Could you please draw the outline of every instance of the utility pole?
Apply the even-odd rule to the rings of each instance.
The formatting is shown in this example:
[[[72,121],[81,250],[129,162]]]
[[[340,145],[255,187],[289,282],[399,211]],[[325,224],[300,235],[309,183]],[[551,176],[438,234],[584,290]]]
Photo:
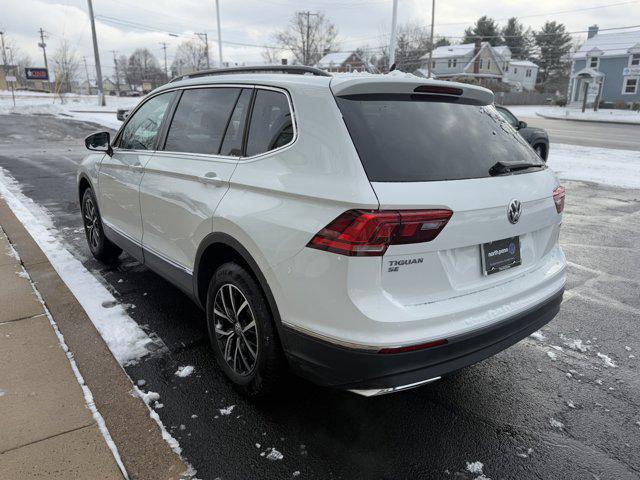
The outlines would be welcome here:
[[[309,11],[299,13],[299,15],[303,15],[306,16],[306,26],[305,45],[303,59],[303,65],[310,65],[311,61],[310,36],[310,16],[319,16],[319,13],[312,13]]]
[[[47,71],[48,77],[49,91],[52,92],[51,73],[49,70],[46,52],[45,33],[44,31],[41,27],[39,30],[41,41],[38,45],[43,51],[44,62],[45,68]]]
[[[432,72],[432,63],[434,44],[434,29],[435,21],[434,23],[435,17],[435,0],[432,0],[432,15],[431,22],[430,43],[430,47],[428,65],[428,78],[431,78]]]
[[[101,107],[106,105],[103,89],[102,73],[101,70],[99,55],[96,32],[95,25],[94,13],[93,11],[92,0],[87,0],[90,21],[92,33],[94,54],[95,59],[96,73],[96,83],[98,91],[98,102]]]
[[[200,39],[204,41],[205,45],[205,50],[206,66],[208,70],[210,67],[209,49],[208,44],[208,37],[206,32],[202,33],[195,33]]]
[[[90,81],[88,68],[86,58],[87,57],[83,56],[83,60],[85,69],[87,84],[88,91],[88,95],[91,95],[91,86]]]
[[[164,68],[165,76],[168,82],[168,78],[167,59],[167,44],[168,43],[164,42],[159,43],[161,44],[164,52]]]
[[[222,49],[221,30],[220,13],[219,4],[219,0],[215,0],[216,9],[217,23],[218,48],[219,58],[219,67],[223,69],[223,58]]]
[[[119,97],[121,93],[120,90],[119,75],[118,64],[116,56],[117,51],[113,50],[112,51],[114,63],[116,84],[117,96]]]
[[[389,50],[389,72],[395,63],[396,36],[397,24],[397,16],[398,0],[393,0],[392,22],[391,31],[390,45]]]
[[[5,47],[4,38],[4,31],[0,31],[0,35],[2,51],[2,55],[3,65],[5,72],[6,73],[7,60]]]

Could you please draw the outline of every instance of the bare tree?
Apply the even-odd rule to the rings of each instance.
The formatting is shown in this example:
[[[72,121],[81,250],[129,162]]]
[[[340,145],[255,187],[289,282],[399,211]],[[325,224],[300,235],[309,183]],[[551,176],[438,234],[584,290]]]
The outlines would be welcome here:
[[[130,56],[127,63],[127,81],[134,86],[142,86],[146,81],[156,86],[166,82],[166,77],[157,60],[153,54],[147,48],[138,48]]]
[[[278,49],[273,48],[265,46],[261,54],[262,57],[266,64],[271,65],[279,65],[282,60],[282,52]]]
[[[177,47],[175,57],[171,65],[171,72],[172,76],[187,74],[196,71],[206,68],[206,56],[205,45],[201,42],[193,40],[189,40],[183,42]]]
[[[292,53],[294,57],[294,63],[306,65],[313,65],[317,63],[326,51],[336,50],[338,46],[336,39],[338,34],[336,26],[328,20],[323,13],[297,12],[292,17],[286,30],[280,31],[276,33],[275,38],[278,45],[284,50]]]
[[[77,77],[80,65],[80,61],[76,51],[69,43],[65,37],[62,37],[58,46],[52,57],[53,67],[55,78],[58,85],[58,92],[65,93],[71,92],[73,84]]]
[[[10,69],[8,74],[12,74],[17,77],[19,85],[26,85],[25,68],[32,66],[32,61],[30,57],[22,52],[13,39],[5,32],[5,50],[3,58]]]

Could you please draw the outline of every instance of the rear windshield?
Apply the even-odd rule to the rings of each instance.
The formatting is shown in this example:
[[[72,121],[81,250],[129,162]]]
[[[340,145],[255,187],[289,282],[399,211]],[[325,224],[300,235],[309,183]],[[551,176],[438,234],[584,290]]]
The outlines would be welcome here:
[[[335,98],[370,181],[385,182],[420,182],[480,178],[489,176],[489,170],[497,161],[543,163],[522,137],[503,118],[493,106],[480,106],[461,99],[452,99],[423,95],[356,95]]]

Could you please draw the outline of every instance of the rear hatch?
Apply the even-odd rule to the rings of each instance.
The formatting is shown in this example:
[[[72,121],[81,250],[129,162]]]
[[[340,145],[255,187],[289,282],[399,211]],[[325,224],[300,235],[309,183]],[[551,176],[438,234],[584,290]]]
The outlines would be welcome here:
[[[371,83],[359,88],[355,83],[333,86],[336,100],[363,165],[379,201],[381,210],[402,210],[447,209],[454,213],[436,238],[428,242],[390,245],[382,258],[382,286],[394,299],[405,305],[416,305],[454,297],[497,286],[544,265],[546,255],[556,246],[560,219],[552,195],[558,181],[529,146],[492,106],[493,96],[488,90],[431,82],[422,85],[408,81]],[[520,204],[520,218],[509,217],[509,208],[515,209]]]

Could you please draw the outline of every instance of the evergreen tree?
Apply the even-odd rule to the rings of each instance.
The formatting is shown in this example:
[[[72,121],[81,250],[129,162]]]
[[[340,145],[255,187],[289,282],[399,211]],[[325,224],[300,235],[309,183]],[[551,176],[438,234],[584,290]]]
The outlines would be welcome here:
[[[568,74],[568,70],[570,63],[566,58],[571,49],[572,43],[572,37],[567,33],[564,25],[553,21],[547,21],[544,25],[541,30],[534,33],[535,40],[536,44],[539,49],[539,54],[537,61],[540,67],[540,76],[545,91],[553,91],[557,89],[561,89],[566,85]]]
[[[530,29],[525,29],[522,23],[515,17],[508,18],[507,24],[502,28],[501,33],[503,38],[504,44],[508,46],[512,53],[513,58],[526,60],[531,56],[533,44],[532,34]]]
[[[478,37],[483,42],[489,42],[492,46],[502,45],[503,43],[497,23],[486,15],[479,18],[473,27],[468,27],[465,31],[465,36],[462,43],[474,43]]]

